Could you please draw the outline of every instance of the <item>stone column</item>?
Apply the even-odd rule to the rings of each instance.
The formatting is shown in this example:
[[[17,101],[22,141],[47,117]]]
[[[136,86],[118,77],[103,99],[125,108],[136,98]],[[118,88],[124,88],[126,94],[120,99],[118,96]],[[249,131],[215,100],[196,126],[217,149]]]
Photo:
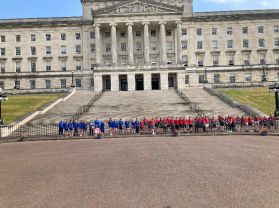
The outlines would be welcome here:
[[[167,57],[166,52],[166,33],[165,26],[166,22],[162,21],[159,22],[160,26],[160,37],[161,53],[161,62],[162,64],[166,64]]]
[[[161,72],[160,76],[161,82],[161,90],[167,90],[169,88],[168,81],[168,72]]]
[[[151,74],[149,73],[144,73],[144,90],[151,90],[151,80],[152,82],[151,78]]]
[[[182,63],[182,55],[181,40],[181,28],[182,26],[181,21],[178,21],[176,22],[177,26],[177,63]]]
[[[94,74],[94,91],[97,92],[102,91],[103,87],[102,79],[102,75],[98,74]]]
[[[134,65],[134,55],[133,40],[133,29],[132,27],[133,23],[126,23],[126,25],[128,28],[128,61],[129,65]]]
[[[144,26],[144,56],[145,64],[149,64],[150,62],[150,48],[149,33],[149,22],[144,22],[142,23]]]
[[[117,65],[118,61],[117,48],[117,39],[116,28],[117,24],[115,23],[110,23],[111,29],[111,44],[112,50],[111,48],[112,52],[112,65]]]
[[[130,73],[130,75],[129,73],[127,78],[128,78],[127,82],[128,80],[128,91],[135,91],[135,74],[134,73]]]
[[[95,29],[95,43],[96,59],[96,63],[99,67],[100,66],[102,61],[101,58],[102,57],[101,54],[101,40],[100,36],[101,38],[100,31],[100,24],[96,24],[94,25]]]
[[[119,75],[117,74],[113,74],[109,75],[111,76],[111,91],[119,91]]]

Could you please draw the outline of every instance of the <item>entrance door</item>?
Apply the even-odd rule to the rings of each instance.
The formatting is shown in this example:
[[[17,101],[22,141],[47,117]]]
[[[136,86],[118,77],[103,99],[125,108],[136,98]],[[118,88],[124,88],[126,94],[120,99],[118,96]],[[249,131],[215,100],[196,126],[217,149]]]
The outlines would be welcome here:
[[[177,74],[175,73],[169,73],[168,76],[168,87],[171,88],[177,88]]]
[[[106,91],[111,91],[111,79],[110,75],[104,75],[102,79],[103,79],[103,90]]]
[[[128,86],[127,75],[119,75],[119,90],[122,91],[128,91]]]
[[[135,74],[136,89],[136,91],[140,91],[144,90],[144,75],[142,74],[137,74],[136,76]]]
[[[152,90],[160,90],[161,89],[160,82],[160,74],[152,74]]]

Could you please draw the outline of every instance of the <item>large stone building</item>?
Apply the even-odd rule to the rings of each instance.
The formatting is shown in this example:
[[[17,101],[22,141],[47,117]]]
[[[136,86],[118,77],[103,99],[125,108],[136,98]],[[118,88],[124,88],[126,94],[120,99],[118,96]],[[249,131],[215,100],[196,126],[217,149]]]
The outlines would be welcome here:
[[[192,0],[81,0],[83,11],[83,17],[23,19],[10,19],[0,20],[0,85],[6,89],[11,89],[17,86],[21,89],[53,89],[69,87],[72,83],[72,73],[75,86],[87,89],[120,91],[131,90],[146,90],[167,89],[171,87],[183,88],[202,85],[206,79],[210,83],[245,82],[260,82],[264,76],[270,81],[274,81],[279,75],[279,10],[242,11],[220,12],[193,12]]]

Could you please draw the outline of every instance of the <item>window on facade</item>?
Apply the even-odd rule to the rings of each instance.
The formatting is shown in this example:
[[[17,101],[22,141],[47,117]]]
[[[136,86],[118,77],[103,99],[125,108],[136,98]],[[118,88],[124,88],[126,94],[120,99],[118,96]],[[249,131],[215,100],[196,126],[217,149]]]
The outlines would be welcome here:
[[[47,34],[45,35],[46,37],[46,41],[51,41],[51,34]]]
[[[166,50],[170,51],[173,50],[173,42],[171,41],[167,41],[166,44]]]
[[[60,80],[61,86],[61,88],[64,89],[66,88],[66,79],[62,79]]]
[[[275,52],[274,55],[275,59],[275,63],[278,64],[279,64],[279,52]]]
[[[152,51],[156,51],[157,49],[157,42],[151,42],[150,46]]]
[[[260,48],[264,48],[265,46],[265,40],[263,39],[259,39],[259,46]]]
[[[245,81],[247,82],[251,82],[252,80],[252,74],[250,73],[246,73],[245,76]]]
[[[0,38],[1,43],[3,43],[7,40],[6,39],[4,35],[1,35]]]
[[[77,71],[81,71],[82,69],[82,61],[80,60],[76,60],[76,69]]]
[[[243,48],[249,48],[249,40],[245,39],[243,41]]]
[[[214,83],[220,83],[220,74],[214,74]]]
[[[199,37],[200,36],[202,35],[202,28],[197,28],[196,33]]]
[[[151,37],[156,37],[156,30],[151,30]]]
[[[266,63],[266,54],[263,52],[262,52],[258,54],[259,58],[259,61],[261,65],[265,65]]]
[[[142,51],[142,43],[140,42],[136,42],[136,49],[138,52]]]
[[[204,56],[202,55],[198,55],[197,58],[197,65],[200,67],[204,66],[204,60],[203,62]]]
[[[66,33],[61,33],[61,40],[66,40]]]
[[[0,56],[5,56],[5,48],[0,48]]]
[[[5,62],[0,62],[0,71],[1,73],[5,73]]]
[[[20,89],[21,83],[20,85],[20,80],[15,80],[14,84],[15,82],[15,87],[18,89]]]
[[[219,66],[219,54],[213,54],[212,56],[213,66]]]
[[[186,28],[182,28],[181,33],[182,36],[186,36],[187,34],[187,29]]]
[[[258,29],[258,33],[264,33],[264,26],[259,26]]]
[[[182,41],[181,44],[181,46],[183,50],[187,50],[187,41]]]
[[[211,46],[213,50],[219,49],[218,48],[218,41],[216,40],[212,40]]]
[[[45,85],[46,89],[51,89],[51,80],[45,80]]]
[[[35,34],[31,34],[31,42],[35,42],[36,40],[36,35]]]
[[[156,65],[158,61],[158,56],[151,56],[150,59],[152,65]]]
[[[143,64],[143,58],[141,57],[136,57],[136,64],[139,65]]]
[[[5,88],[5,84],[4,81],[0,81],[0,89],[1,87],[4,91]]]
[[[125,38],[126,36],[126,32],[121,32],[120,34],[121,38]]]
[[[274,33],[279,33],[279,26],[274,26],[273,29]]]
[[[75,33],[76,40],[81,40],[81,33]]]
[[[32,56],[36,55],[36,47],[31,47],[31,55],[34,55]]]
[[[168,55],[167,58],[167,64],[172,64],[173,63],[174,57],[170,55]]]
[[[107,53],[111,52],[111,44],[110,43],[106,43],[105,46],[106,46],[105,50]]]
[[[93,31],[90,32],[90,37],[91,39],[95,39],[95,32]]]
[[[166,36],[172,36],[172,30],[168,29],[166,31]]]
[[[81,45],[76,45],[76,54],[81,54]]]
[[[51,71],[51,61],[46,61],[46,71]]]
[[[217,35],[217,28],[212,28],[212,35]]]
[[[19,62],[15,62],[16,72],[16,73],[20,73],[21,71],[21,63]]]
[[[66,71],[67,70],[66,65],[66,60],[61,60],[61,64],[60,62],[61,66],[61,71]]]
[[[16,47],[16,54],[17,56],[21,55],[21,48],[20,47]]]
[[[51,55],[51,46],[46,46],[46,53],[47,55]]]
[[[279,47],[279,38],[275,38],[277,39],[274,39],[274,45],[275,47]]]
[[[199,84],[204,84],[205,82],[205,75],[199,75],[198,80],[199,78]]]
[[[82,82],[81,79],[76,79],[75,82],[76,80],[76,85],[75,86],[79,88],[83,87],[82,86]]]
[[[124,52],[128,49],[127,48],[126,43],[122,43],[120,45],[121,47],[121,51]]]
[[[16,38],[16,42],[21,42],[21,36],[20,35],[16,35],[15,38]]]
[[[136,31],[136,37],[141,37],[141,32],[140,31]]]
[[[123,65],[127,65],[127,57],[121,57],[120,60],[120,64]]]
[[[234,56],[236,55],[232,54],[227,54],[228,61],[228,65],[231,66],[235,65],[234,64]]]
[[[36,88],[36,84],[35,80],[30,80],[30,89],[32,90]]]
[[[31,72],[36,72],[36,62],[35,61],[31,61]]]
[[[91,47],[91,53],[95,53],[96,49],[96,45],[95,44],[91,44],[90,49]]]
[[[197,49],[200,49],[198,50],[203,49],[203,42],[202,41],[198,41],[197,44]]]
[[[106,66],[111,66],[111,62],[112,62],[111,58],[106,58],[105,61]]]
[[[185,55],[181,57],[183,58],[182,59],[184,66],[188,66],[188,57],[189,56]]]
[[[189,75],[185,75],[185,84],[189,84]]]
[[[236,81],[236,75],[235,74],[231,74],[229,78],[230,79],[230,83],[235,83]]]
[[[111,37],[111,33],[109,32],[105,32],[105,38],[110,38]]]
[[[248,34],[248,27],[242,27],[242,33],[244,34]]]
[[[91,69],[93,70],[96,65],[96,60],[97,59],[93,58],[91,60]]]
[[[227,40],[227,48],[229,49],[233,49],[233,40]]]
[[[65,54],[64,55],[67,53],[66,46],[61,46],[61,54]]]
[[[232,35],[233,33],[233,28],[231,27],[227,27],[227,35]]]
[[[244,65],[246,66],[250,65],[250,53],[244,53],[243,56]]]

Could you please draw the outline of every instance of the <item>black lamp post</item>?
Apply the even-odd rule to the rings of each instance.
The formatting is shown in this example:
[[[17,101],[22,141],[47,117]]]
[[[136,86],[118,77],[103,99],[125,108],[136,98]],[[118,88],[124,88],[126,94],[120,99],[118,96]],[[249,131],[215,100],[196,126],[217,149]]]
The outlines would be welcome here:
[[[4,101],[8,100],[8,99],[7,95],[1,87],[0,88],[0,126],[3,125],[4,125],[4,119],[2,117],[2,101]]]
[[[208,83],[207,74],[207,67],[204,67],[204,84]]]
[[[71,72],[72,80],[71,87],[74,88],[75,88],[74,79],[74,72],[73,71]]]
[[[264,63],[262,66],[263,71],[262,82],[266,82],[267,80],[266,74],[265,70],[266,66]]]
[[[278,122],[279,120],[279,80],[277,80],[277,82],[273,85],[269,86],[269,89],[273,91],[274,91],[275,95],[275,101],[276,109],[274,113],[274,116]]]

